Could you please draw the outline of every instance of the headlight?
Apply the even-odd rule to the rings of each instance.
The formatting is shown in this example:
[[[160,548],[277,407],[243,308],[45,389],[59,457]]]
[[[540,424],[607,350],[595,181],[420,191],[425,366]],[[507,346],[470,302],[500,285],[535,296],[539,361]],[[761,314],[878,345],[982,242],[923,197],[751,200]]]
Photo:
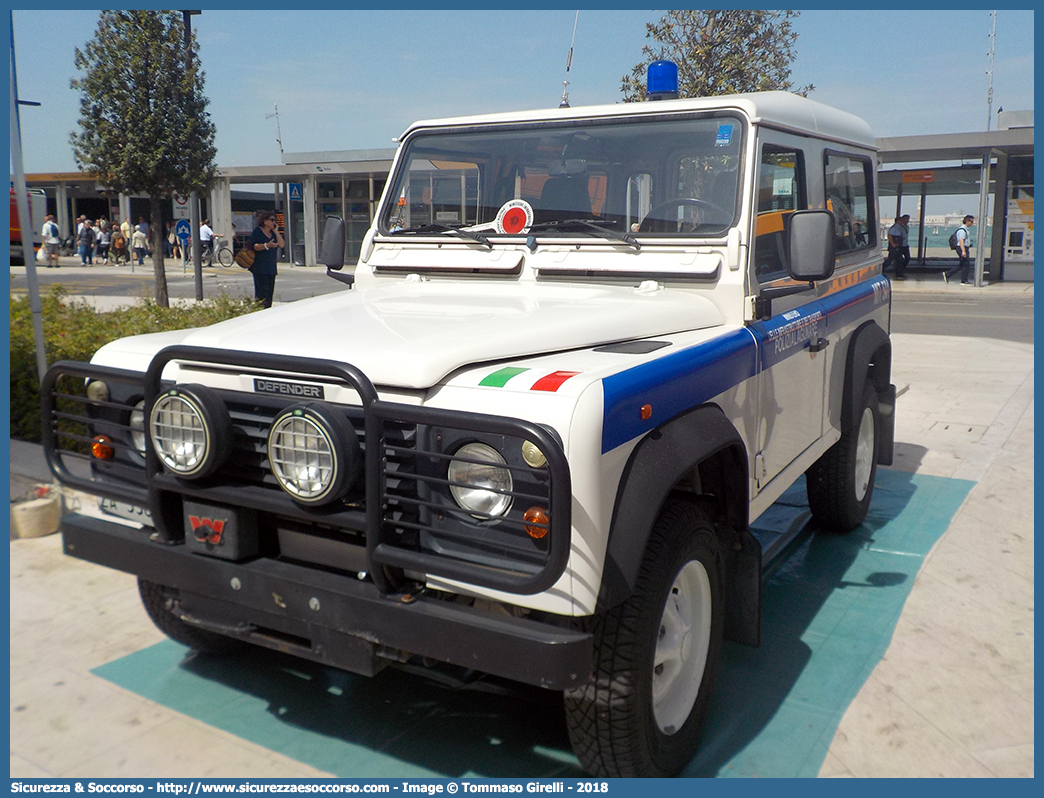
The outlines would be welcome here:
[[[459,506],[477,517],[504,515],[511,508],[513,483],[510,470],[506,466],[506,461],[497,450],[487,444],[475,442],[464,445],[454,454],[455,459],[450,462],[447,476],[450,483],[450,492]]]
[[[130,413],[129,422],[132,444],[139,454],[145,456],[146,442],[144,411],[144,401],[143,399],[138,402]]]
[[[320,405],[303,405],[289,408],[276,418],[271,427],[268,440],[268,452],[270,467],[280,487],[297,501],[308,504],[321,504],[338,499],[350,488],[358,472],[360,453],[357,436],[350,424],[341,414]]]
[[[210,474],[223,462],[231,447],[231,426],[225,406],[213,392],[202,386],[180,386],[164,393],[156,400],[150,415],[150,435],[157,455],[166,467],[179,476],[199,478]]]

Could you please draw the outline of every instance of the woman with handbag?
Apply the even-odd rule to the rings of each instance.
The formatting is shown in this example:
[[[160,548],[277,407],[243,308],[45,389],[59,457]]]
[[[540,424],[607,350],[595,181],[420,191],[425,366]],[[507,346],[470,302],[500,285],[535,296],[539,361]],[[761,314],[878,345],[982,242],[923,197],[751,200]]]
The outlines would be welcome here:
[[[255,299],[261,302],[264,308],[271,308],[277,271],[277,263],[278,249],[285,246],[284,240],[277,227],[276,214],[271,211],[261,211],[257,218],[258,225],[253,231],[247,244],[255,251],[254,263],[250,270],[254,277]]]

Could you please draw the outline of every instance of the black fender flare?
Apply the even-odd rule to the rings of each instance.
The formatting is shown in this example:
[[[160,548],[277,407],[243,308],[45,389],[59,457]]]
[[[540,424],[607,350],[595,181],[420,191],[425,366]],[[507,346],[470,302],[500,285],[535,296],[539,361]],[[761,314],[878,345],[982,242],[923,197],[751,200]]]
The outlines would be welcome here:
[[[633,591],[652,528],[671,492],[693,468],[715,456],[721,456],[724,471],[719,482],[724,513],[721,524],[723,563],[726,597],[727,628],[737,626],[728,619],[731,615],[747,632],[727,635],[747,643],[758,636],[760,589],[760,547],[748,532],[749,502],[749,472],[745,444],[735,427],[718,406],[707,403],[678,416],[647,434],[634,449],[623,472],[617,494],[609,535],[599,600],[600,609],[608,609],[625,600]]]
[[[889,335],[876,321],[870,320],[859,326],[852,334],[848,349],[848,356],[846,361],[841,416],[842,429],[848,429],[860,411],[859,404],[862,399],[862,387],[866,381],[873,365],[873,384],[878,397],[882,426],[878,462],[883,465],[891,465],[894,440],[895,387],[890,383],[892,351]]]

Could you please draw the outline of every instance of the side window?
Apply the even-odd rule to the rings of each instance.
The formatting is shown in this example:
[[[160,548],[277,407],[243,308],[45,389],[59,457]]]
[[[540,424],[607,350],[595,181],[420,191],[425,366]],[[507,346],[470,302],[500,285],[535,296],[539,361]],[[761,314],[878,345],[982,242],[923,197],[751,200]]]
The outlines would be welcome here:
[[[873,211],[873,166],[869,158],[827,151],[825,155],[825,193],[828,207],[835,215],[835,226],[836,250],[839,255],[852,251],[876,246],[877,241],[876,224]]]
[[[784,218],[795,210],[807,208],[804,156],[800,150],[765,144],[762,149],[759,171],[754,255],[755,261],[755,274],[760,284],[784,277],[786,273],[784,245]]]

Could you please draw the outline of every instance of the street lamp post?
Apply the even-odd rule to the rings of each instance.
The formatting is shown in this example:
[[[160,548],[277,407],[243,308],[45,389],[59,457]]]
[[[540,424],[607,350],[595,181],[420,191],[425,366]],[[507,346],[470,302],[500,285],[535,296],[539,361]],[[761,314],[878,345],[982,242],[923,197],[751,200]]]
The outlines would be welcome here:
[[[33,237],[36,224],[42,221],[31,219],[26,190],[18,105],[40,105],[18,99],[14,33],[13,12],[9,12],[11,29],[10,52],[11,107],[10,114],[12,181],[15,190],[16,206],[21,232],[21,241],[28,285],[39,382],[47,371],[47,362],[42,322],[42,306],[37,278]]]
[[[194,190],[190,193],[190,218],[192,249],[192,257],[194,269],[195,299],[200,302],[203,298],[203,288],[201,254],[199,200],[198,191]],[[184,41],[186,56],[186,67],[191,56],[191,16],[202,14],[202,10],[183,10],[184,30]]]

